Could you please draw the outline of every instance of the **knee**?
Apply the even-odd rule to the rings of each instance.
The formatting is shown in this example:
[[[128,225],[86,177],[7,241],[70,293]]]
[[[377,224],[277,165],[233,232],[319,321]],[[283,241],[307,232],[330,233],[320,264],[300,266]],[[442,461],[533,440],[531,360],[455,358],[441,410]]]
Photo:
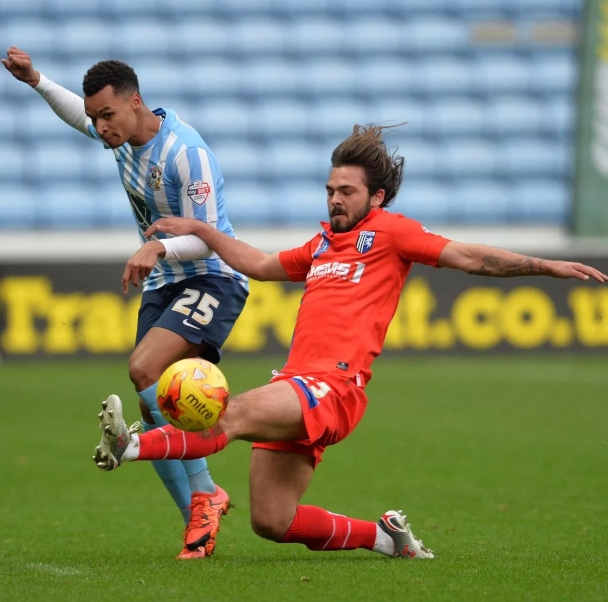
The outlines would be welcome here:
[[[252,510],[251,517],[251,525],[254,532],[261,537],[272,541],[279,542],[283,539],[290,526],[293,521],[294,516],[283,514],[279,514],[271,512],[260,512]]]
[[[143,391],[157,381],[151,373],[150,375],[149,368],[141,355],[139,355],[136,350],[131,356],[129,360],[129,376],[137,391]]]

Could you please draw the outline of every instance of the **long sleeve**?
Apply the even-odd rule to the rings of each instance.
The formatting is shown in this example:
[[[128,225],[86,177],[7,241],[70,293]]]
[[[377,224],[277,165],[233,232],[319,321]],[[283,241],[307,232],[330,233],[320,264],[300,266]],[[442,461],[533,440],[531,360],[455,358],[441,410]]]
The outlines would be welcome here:
[[[84,108],[84,100],[79,96],[50,80],[42,74],[40,74],[40,80],[35,89],[45,100],[51,108],[64,122],[88,136],[94,138],[92,133],[89,128],[93,126],[90,119],[86,114]]]

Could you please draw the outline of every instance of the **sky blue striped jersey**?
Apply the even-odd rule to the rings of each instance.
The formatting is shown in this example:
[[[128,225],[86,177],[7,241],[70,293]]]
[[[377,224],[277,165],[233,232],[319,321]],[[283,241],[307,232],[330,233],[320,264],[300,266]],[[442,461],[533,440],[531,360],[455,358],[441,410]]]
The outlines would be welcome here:
[[[113,150],[123,185],[127,193],[134,216],[137,222],[142,243],[146,241],[143,234],[150,225],[159,218],[176,216],[193,218],[213,224],[221,231],[234,237],[233,229],[226,214],[224,199],[224,179],[215,157],[200,135],[191,127],[179,119],[173,110],[158,109],[153,112],[164,119],[159,131],[148,143],[140,147],[133,147],[127,143]],[[144,285],[144,290],[152,290],[193,276],[208,274],[237,279],[247,290],[248,284],[247,278],[231,268],[214,253],[210,258],[192,261],[175,261],[159,260]],[[89,136],[101,140],[94,127],[91,123],[88,127]],[[165,238],[171,235],[157,233],[154,238]]]

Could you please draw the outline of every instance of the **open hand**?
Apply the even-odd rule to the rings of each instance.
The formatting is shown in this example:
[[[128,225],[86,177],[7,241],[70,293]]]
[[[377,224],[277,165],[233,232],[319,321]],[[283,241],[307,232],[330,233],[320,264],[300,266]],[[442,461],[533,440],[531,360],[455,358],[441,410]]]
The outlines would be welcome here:
[[[7,59],[2,59],[2,63],[7,70],[17,79],[26,83],[33,87],[37,86],[40,80],[40,73],[33,68],[32,62],[30,56],[25,52],[15,47],[11,47],[7,52]]]
[[[591,277],[601,283],[608,282],[608,277],[607,275],[592,267],[579,263],[563,261],[547,261],[546,263],[551,276],[558,278],[576,278],[582,280],[589,280]]]

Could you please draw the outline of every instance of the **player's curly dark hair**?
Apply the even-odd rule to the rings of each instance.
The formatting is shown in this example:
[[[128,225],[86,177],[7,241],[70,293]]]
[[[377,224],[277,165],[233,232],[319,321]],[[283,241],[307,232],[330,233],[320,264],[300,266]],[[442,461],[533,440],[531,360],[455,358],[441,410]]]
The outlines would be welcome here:
[[[390,206],[394,201],[402,182],[405,159],[397,153],[397,148],[390,152],[382,138],[385,131],[403,124],[392,126],[382,126],[371,124],[364,126],[356,124],[353,128],[353,133],[333,150],[331,161],[332,168],[351,165],[363,167],[366,175],[366,183],[371,196],[381,189],[386,192],[381,207]]]
[[[139,92],[139,85],[138,78],[133,68],[123,62],[115,60],[107,60],[96,63],[88,70],[83,79],[83,91],[86,96],[91,96],[96,94],[108,85],[112,86],[115,94],[121,94],[127,92]]]

